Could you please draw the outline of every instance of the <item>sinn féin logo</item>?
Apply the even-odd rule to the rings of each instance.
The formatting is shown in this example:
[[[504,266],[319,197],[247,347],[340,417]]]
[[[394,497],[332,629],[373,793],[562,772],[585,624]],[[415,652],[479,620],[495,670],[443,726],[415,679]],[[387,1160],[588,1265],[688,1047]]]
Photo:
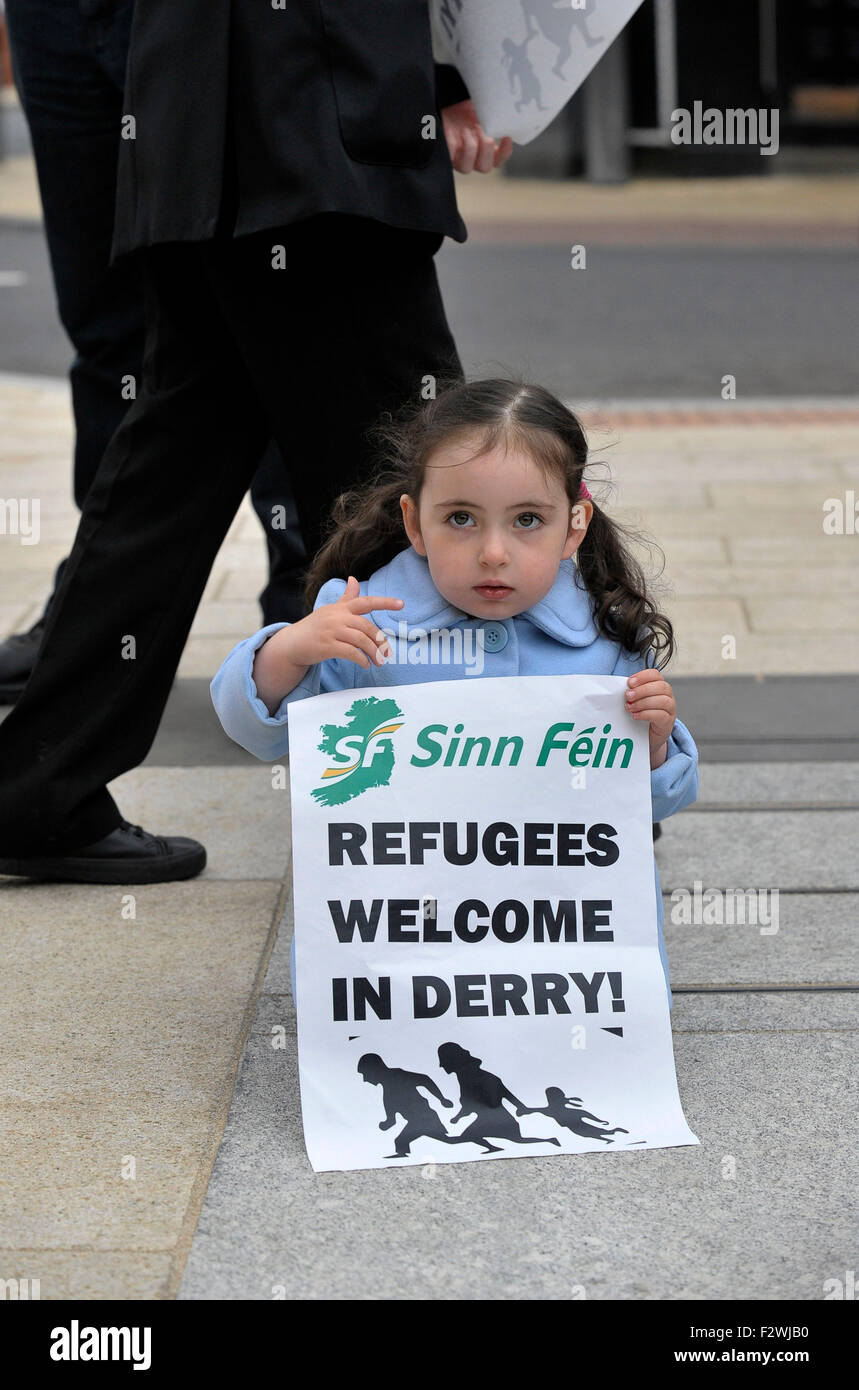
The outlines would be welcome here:
[[[326,768],[322,775],[323,785],[312,790],[312,795],[320,804],[328,806],[342,804],[372,787],[388,785],[394,764],[394,751],[391,736],[402,725],[402,713],[394,700],[371,696],[355,701],[346,712],[347,723],[341,725],[321,725],[322,739],[318,746],[319,750],[329,755],[338,766]]]

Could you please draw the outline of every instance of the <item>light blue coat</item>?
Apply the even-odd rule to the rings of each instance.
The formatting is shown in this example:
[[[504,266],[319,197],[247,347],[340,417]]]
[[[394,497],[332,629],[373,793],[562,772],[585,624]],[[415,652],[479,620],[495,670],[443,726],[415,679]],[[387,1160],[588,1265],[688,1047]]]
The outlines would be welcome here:
[[[257,694],[252,675],[254,655],[267,638],[289,624],[273,623],[234,646],[211,682],[212,699],[222,725],[231,738],[263,761],[278,762],[288,753],[288,707],[292,702],[331,691],[370,686],[378,688],[429,681],[517,675],[586,674],[628,676],[648,664],[596,630],[592,601],[571,558],[561,562],[556,582],[541,601],[515,617],[500,619],[478,619],[449,604],[434,586],[427,561],[411,545],[359,586],[360,595],[382,595],[404,599],[401,610],[378,610],[365,615],[380,629],[389,631],[392,660],[365,668],[348,659],[332,658],[311,666],[302,682],[284,698],[273,716]],[[698,753],[689,731],[678,719],[668,743],[666,761],[651,773],[652,815],[657,822],[693,803],[698,794]],[[458,663],[409,664],[409,645],[439,629],[462,629],[464,639],[447,652],[462,657]],[[320,590],[313,608],[336,601],[346,589],[345,579],[330,579]],[[658,877],[654,864],[660,952],[668,984],[668,967],[662,932],[662,903]],[[483,629],[481,652],[477,653],[473,630]]]

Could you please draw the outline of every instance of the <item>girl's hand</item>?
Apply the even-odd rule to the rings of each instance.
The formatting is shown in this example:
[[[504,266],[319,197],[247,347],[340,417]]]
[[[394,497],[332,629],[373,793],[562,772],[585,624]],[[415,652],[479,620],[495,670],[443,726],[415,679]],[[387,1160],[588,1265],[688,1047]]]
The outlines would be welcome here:
[[[335,603],[325,604],[303,619],[274,635],[270,642],[278,641],[282,654],[297,665],[308,666],[330,658],[346,658],[365,668],[373,664],[382,664],[391,653],[385,634],[363,614],[378,609],[397,609],[403,606],[403,599],[369,595],[361,598],[357,578],[349,575],[345,591]]]
[[[274,715],[283,700],[304,678],[310,665],[331,658],[346,658],[366,668],[372,663],[382,664],[390,654],[386,637],[362,613],[382,608],[398,609],[404,600],[379,596],[360,597],[358,580],[349,575],[345,591],[336,602],[322,606],[306,617],[274,633],[257,651],[253,665],[253,678],[259,698],[264,702],[270,715]]]
[[[676,705],[671,686],[656,669],[648,668],[634,674],[627,679],[626,710],[636,719],[643,719],[649,721],[650,759],[651,770],[665,762],[667,743],[676,721]]]

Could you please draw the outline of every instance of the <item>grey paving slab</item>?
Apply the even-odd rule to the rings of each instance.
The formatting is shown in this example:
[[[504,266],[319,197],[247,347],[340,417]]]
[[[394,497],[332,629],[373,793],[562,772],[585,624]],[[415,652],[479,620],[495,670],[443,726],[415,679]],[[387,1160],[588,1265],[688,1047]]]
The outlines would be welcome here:
[[[738,991],[733,993],[696,991],[688,994],[675,991],[672,1013],[672,1029],[675,1034],[692,1032],[743,1033],[769,1032],[786,1034],[855,1032],[859,1027],[859,990],[820,989],[764,992],[760,990]],[[853,1088],[857,1082],[853,1076],[848,1084]]]
[[[296,1013],[294,1004],[291,993],[264,993],[259,997],[251,1034],[270,1039],[274,1037],[274,1029],[282,1029],[288,1033],[296,1034]]]
[[[727,899],[713,900],[712,916],[721,915],[723,922],[691,924],[685,921],[687,903],[681,895],[664,897],[664,929],[672,987],[696,985],[805,984],[827,983],[859,986],[859,894],[793,894],[779,893],[777,900],[768,896],[764,903],[751,899],[731,903],[734,924],[727,922]],[[767,922],[762,926],[757,911],[762,905]],[[741,906],[746,923],[738,922]]]
[[[800,811],[699,812],[679,815],[667,820],[656,854],[663,891],[691,887],[700,880],[705,888],[805,890],[859,889],[859,811],[826,811],[811,813]]]
[[[3,1005],[0,1016],[0,1222],[3,1248],[22,1251],[18,1271],[45,1278],[45,1296],[106,1297],[114,1255],[145,1256],[136,1273],[131,1257],[117,1270],[114,1297],[149,1297],[165,1265],[148,1260],[155,1251],[168,1256],[187,1227],[189,1239],[198,1210],[197,1189],[207,1180],[244,1045],[248,1005],[264,960],[281,890],[280,882],[183,882],[133,886],[42,884],[4,878],[0,880],[0,951],[3,961]],[[32,1256],[27,1251],[87,1251],[80,1265]],[[99,1281],[92,1252],[111,1255]],[[130,1158],[135,1168],[127,1182],[122,1167]]]
[[[745,803],[772,808],[783,806],[859,805],[859,762],[756,762],[750,766],[746,763],[718,763],[702,761],[699,767],[699,797],[692,810],[707,809],[717,806],[736,809]]]
[[[693,733],[702,758],[711,761],[801,761],[859,759],[859,682],[855,676],[728,676],[720,677],[678,677],[672,681],[682,719]]]
[[[209,690],[209,679],[183,678],[175,681],[154,743],[143,766],[258,765],[258,760],[226,736],[213,707]]]
[[[816,740],[799,740],[795,738],[769,739],[763,736],[742,740],[726,739],[720,742],[696,737],[696,738],[701,756],[712,762],[744,762],[748,764],[795,760],[799,761],[830,760],[837,763],[843,758],[853,761],[859,760],[859,738],[842,740],[823,738]],[[795,659],[791,644],[785,643],[773,665],[781,666]]]
[[[294,1038],[276,1050],[265,1034],[252,1035],[183,1281],[180,1299],[410,1300],[601,1299],[823,1299],[825,1281],[855,1267],[855,1234],[858,1203],[855,1167],[856,1070],[859,1030],[738,1030],[753,1003],[749,997],[720,996],[720,1031],[711,1028],[713,999],[682,1001],[687,1026],[701,1013],[702,1028],[674,1035],[678,1080],[685,1111],[701,1147],[403,1169],[313,1175],[305,1154],[300,1123]]]
[[[25,1250],[0,1248],[0,1264],[6,1278],[10,1277],[8,1271],[22,1271],[17,1277],[38,1278],[40,1282],[39,1299],[43,1301],[90,1300],[121,1300],[148,1301],[165,1299],[167,1292],[172,1261],[172,1252],[133,1252],[76,1249],[60,1250],[42,1248]],[[34,1271],[29,1277],[23,1271]]]
[[[252,767],[154,767],[143,764],[110,783],[111,792],[127,819],[161,835],[188,835],[201,841],[207,848],[207,864],[203,879],[280,880],[289,870],[291,851],[289,786],[273,785],[271,768],[255,760]]]
[[[288,994],[291,998],[290,959],[290,945],[294,928],[294,921],[292,895],[290,890],[286,901],[276,941],[272,952],[263,986],[263,994]]]

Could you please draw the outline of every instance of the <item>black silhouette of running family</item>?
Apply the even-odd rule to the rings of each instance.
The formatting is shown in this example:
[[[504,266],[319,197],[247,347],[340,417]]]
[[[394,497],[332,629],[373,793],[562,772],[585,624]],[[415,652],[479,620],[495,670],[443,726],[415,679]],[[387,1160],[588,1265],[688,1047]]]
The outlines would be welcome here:
[[[489,1139],[499,1139],[520,1144],[551,1144],[560,1148],[560,1140],[555,1136],[537,1137],[523,1135],[516,1117],[541,1113],[571,1133],[612,1143],[612,1135],[629,1133],[620,1127],[606,1129],[607,1123],[582,1108],[581,1097],[567,1097],[559,1086],[546,1088],[546,1106],[529,1107],[523,1104],[495,1074],[483,1069],[483,1062],[455,1042],[445,1042],[437,1049],[440,1068],[456,1077],[460,1088],[460,1111],[449,1120],[452,1125],[472,1114],[475,1119],[459,1134],[451,1134],[420,1091],[425,1091],[447,1109],[453,1109],[454,1102],[447,1098],[429,1075],[388,1066],[377,1053],[363,1054],[356,1068],[366,1083],[381,1086],[386,1117],[378,1125],[383,1132],[394,1127],[398,1113],[406,1123],[395,1139],[395,1151],[386,1158],[409,1157],[411,1143],[424,1136],[447,1144],[478,1144],[486,1154],[502,1151]],[[503,1104],[504,1100],[516,1108],[515,1117]]]

